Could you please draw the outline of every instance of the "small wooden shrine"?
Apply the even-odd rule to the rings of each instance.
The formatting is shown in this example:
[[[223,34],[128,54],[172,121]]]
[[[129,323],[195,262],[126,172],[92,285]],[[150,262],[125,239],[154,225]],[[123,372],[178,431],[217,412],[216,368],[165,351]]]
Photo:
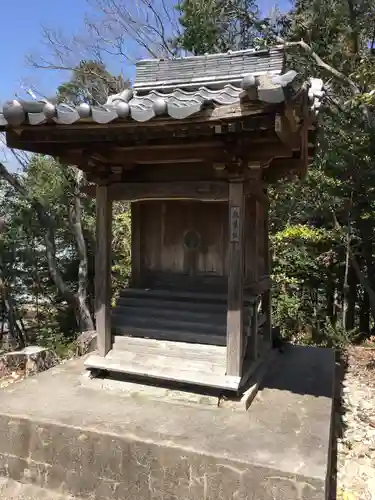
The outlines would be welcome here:
[[[0,125],[6,133],[8,147],[50,155],[82,169],[91,183],[87,192],[97,199],[96,324],[98,338],[98,353],[88,358],[86,368],[119,372],[147,381],[171,381],[238,392],[255,364],[271,347],[271,312],[267,185],[289,173],[304,174],[313,151],[313,108],[321,81],[300,82],[295,72],[286,70],[283,47],[266,50],[251,50],[169,60],[150,60],[138,62],[135,86],[109,98],[104,106],[93,106],[83,103],[75,107],[17,100],[7,104],[0,115]],[[131,287],[124,290],[115,308],[111,311],[111,233],[112,203],[117,200],[131,201],[132,227],[132,266]]]

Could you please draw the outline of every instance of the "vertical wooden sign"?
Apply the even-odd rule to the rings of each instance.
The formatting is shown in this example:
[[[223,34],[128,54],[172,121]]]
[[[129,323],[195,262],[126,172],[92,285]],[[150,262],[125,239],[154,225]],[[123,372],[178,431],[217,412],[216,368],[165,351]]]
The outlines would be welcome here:
[[[236,206],[232,206],[231,208],[230,227],[230,242],[239,242],[240,240],[240,207]]]
[[[244,313],[243,302],[244,258],[243,254],[244,249],[243,232],[244,223],[243,218],[245,213],[244,200],[244,193],[243,182],[229,182],[229,228],[228,271],[228,298],[227,321],[227,375],[242,377],[242,371],[243,350],[244,342],[244,324],[243,317]]]

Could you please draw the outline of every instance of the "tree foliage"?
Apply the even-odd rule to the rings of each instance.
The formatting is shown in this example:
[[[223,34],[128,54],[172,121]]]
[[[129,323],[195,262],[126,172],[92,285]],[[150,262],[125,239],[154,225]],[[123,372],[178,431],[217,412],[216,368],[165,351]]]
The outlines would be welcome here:
[[[58,101],[75,105],[84,102],[95,105],[105,103],[109,95],[118,93],[129,86],[129,81],[124,80],[123,75],[113,76],[108,72],[103,63],[96,61],[82,61],[73,69],[71,79],[67,82],[59,86],[57,94]]]
[[[181,36],[177,39],[177,44],[195,55],[207,53],[224,52],[231,50],[239,50],[250,47],[263,42],[260,37],[260,15],[256,0],[235,0],[231,1],[221,0],[210,0],[202,2],[202,0],[184,0],[178,7],[180,14],[180,22],[183,29]]]

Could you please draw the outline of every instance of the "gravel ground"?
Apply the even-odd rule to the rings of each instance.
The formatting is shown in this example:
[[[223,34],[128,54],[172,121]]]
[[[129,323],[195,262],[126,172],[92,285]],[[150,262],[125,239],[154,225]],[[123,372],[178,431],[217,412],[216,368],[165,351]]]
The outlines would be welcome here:
[[[352,347],[342,354],[340,366],[337,370],[340,372],[336,402],[335,425],[337,456],[336,468],[333,472],[337,490],[337,496],[331,495],[332,500],[336,498],[342,500],[375,500],[375,348]]]

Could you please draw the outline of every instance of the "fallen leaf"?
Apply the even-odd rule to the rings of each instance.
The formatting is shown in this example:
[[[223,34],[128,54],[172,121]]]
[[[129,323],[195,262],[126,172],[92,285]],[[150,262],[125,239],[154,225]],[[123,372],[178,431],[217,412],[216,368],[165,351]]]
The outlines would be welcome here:
[[[356,496],[352,493],[347,491],[344,491],[343,494],[343,500],[356,500]]]

